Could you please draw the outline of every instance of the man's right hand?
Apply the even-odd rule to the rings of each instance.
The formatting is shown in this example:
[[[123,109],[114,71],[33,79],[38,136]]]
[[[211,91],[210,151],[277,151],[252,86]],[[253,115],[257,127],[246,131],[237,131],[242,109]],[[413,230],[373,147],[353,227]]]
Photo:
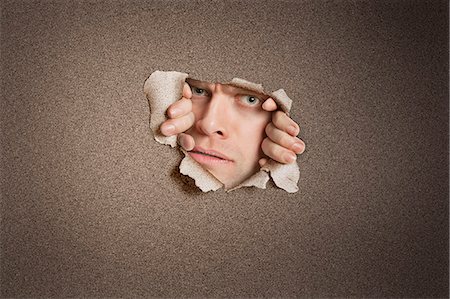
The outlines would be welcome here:
[[[187,134],[183,133],[194,125],[195,118],[192,109],[192,92],[190,86],[186,83],[184,83],[182,97],[182,98],[168,107],[167,112],[168,119],[161,124],[160,129],[161,133],[166,136],[170,136],[177,135],[178,142],[185,150],[189,151],[193,149],[195,145],[193,137]]]

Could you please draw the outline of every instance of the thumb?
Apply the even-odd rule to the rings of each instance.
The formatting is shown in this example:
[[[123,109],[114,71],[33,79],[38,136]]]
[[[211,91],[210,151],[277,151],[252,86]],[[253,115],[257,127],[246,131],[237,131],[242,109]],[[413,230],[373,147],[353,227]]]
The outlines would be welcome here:
[[[178,144],[187,151],[191,151],[195,146],[195,142],[192,136],[185,133],[180,133],[179,135],[178,133],[177,140]]]

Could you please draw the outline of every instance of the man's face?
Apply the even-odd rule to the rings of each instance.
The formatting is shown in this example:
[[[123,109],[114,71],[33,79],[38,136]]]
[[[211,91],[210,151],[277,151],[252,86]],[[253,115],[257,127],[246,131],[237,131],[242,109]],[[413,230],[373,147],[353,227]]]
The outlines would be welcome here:
[[[261,148],[261,144],[265,136],[265,128],[271,119],[271,112],[263,110],[262,105],[267,97],[244,89],[217,83],[211,83],[188,79],[187,81],[192,91],[192,110],[195,116],[195,123],[186,133],[191,135],[195,142],[195,148],[188,154],[225,185],[225,188],[231,188],[239,184],[259,170],[259,160],[263,155]]]

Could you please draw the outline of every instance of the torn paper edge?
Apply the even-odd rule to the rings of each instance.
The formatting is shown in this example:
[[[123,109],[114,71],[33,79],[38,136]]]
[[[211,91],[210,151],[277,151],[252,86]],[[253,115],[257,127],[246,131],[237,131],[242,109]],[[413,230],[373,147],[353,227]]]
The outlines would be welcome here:
[[[165,137],[160,131],[159,127],[166,119],[166,111],[169,106],[181,98],[184,82],[188,76],[188,74],[173,71],[169,72],[156,71],[151,74],[144,84],[144,90],[150,106],[150,127],[154,135],[155,140],[162,144],[169,145],[174,148],[177,144],[177,140],[176,136]]]
[[[206,170],[196,161],[189,155],[187,151],[180,147],[181,151],[184,153],[185,157],[181,162],[179,168],[181,173],[194,179],[196,186],[204,192],[215,191],[219,189],[224,186],[221,182],[210,173]]]
[[[182,97],[182,92],[185,81],[189,76],[188,74],[174,71],[155,71],[149,76],[144,85],[144,91],[150,106],[150,127],[157,142],[175,147],[177,144],[176,136],[167,137],[161,134],[159,127],[167,118],[166,113],[167,108]],[[265,189],[266,185],[269,180],[269,172],[276,186],[290,193],[299,191],[297,184],[299,179],[299,168],[297,163],[285,164],[269,159],[267,163],[256,173],[237,186],[227,190],[229,192],[244,187],[254,187]],[[193,159],[189,155],[185,150],[180,147],[185,156],[180,164],[180,172],[194,179],[196,186],[200,188],[203,192],[215,191],[224,186],[222,183]],[[228,83],[223,83],[257,92],[272,97],[282,110],[289,114],[292,105],[292,101],[282,88],[271,93],[265,92],[262,84],[257,84],[238,78],[234,78]]]

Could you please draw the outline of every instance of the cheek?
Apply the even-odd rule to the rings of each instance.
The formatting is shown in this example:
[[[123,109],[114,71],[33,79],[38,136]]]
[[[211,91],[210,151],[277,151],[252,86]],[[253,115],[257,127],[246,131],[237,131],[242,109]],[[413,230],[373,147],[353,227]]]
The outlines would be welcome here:
[[[262,141],[265,136],[265,128],[269,122],[270,118],[270,114],[268,115],[262,115],[256,118],[249,118],[244,121],[241,126],[241,143],[244,147],[250,151],[252,155],[259,153]]]

